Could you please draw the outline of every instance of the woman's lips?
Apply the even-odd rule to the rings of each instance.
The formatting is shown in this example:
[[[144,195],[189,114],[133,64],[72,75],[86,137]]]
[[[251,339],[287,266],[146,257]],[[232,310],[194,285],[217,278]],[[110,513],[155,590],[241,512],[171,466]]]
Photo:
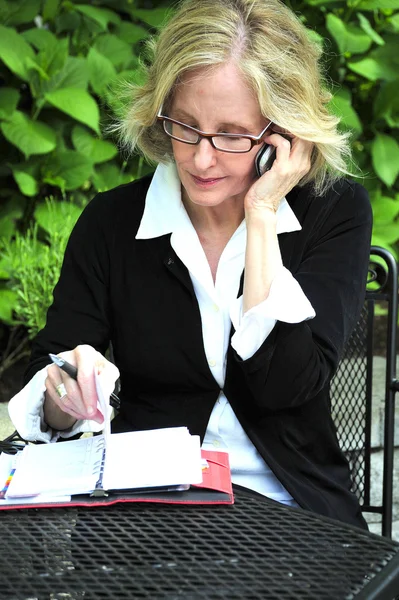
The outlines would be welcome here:
[[[211,187],[215,185],[219,182],[223,180],[225,178],[209,178],[205,179],[192,175],[191,176],[193,179],[197,186],[205,188]]]

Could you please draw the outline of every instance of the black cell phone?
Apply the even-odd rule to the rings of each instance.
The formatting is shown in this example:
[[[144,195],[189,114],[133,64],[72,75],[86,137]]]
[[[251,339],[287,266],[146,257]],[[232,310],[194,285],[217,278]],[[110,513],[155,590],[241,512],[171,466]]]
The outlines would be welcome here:
[[[266,171],[270,170],[276,157],[276,147],[268,144],[263,144],[257,154],[255,158],[255,164],[258,177],[261,177]],[[291,138],[288,134],[280,133],[279,131],[279,135],[281,135],[291,142]]]
[[[258,177],[260,177],[267,171],[271,168],[276,156],[276,147],[267,144],[263,144],[256,156],[255,160],[255,164]]]

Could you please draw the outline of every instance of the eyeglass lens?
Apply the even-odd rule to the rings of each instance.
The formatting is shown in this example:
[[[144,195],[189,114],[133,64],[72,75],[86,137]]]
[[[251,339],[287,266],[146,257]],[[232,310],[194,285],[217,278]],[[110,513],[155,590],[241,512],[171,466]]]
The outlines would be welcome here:
[[[188,127],[174,122],[164,120],[164,126],[165,132],[176,140],[191,144],[196,144],[200,136],[194,131]],[[250,150],[251,146],[250,139],[239,136],[235,137],[213,136],[213,141],[216,148],[232,152],[241,152]]]

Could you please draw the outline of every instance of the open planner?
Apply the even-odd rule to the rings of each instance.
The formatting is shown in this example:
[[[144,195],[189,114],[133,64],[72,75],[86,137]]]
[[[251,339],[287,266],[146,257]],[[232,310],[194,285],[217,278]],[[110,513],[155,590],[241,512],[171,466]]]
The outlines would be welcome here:
[[[233,498],[230,472],[227,453],[201,450],[199,436],[191,435],[186,427],[179,427],[111,434],[110,429],[110,406],[104,399],[98,377],[96,377],[99,407],[104,416],[104,428],[102,434],[76,440],[37,445],[28,445],[16,456],[0,454],[0,509],[25,506],[84,505],[109,504],[120,501],[146,501],[194,503],[233,503]]]

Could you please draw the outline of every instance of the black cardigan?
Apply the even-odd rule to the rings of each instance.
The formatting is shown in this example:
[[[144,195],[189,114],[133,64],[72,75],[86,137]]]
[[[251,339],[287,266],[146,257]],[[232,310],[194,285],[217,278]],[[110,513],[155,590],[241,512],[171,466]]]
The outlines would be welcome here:
[[[284,264],[293,274],[316,310],[316,318],[297,324],[279,322],[255,354],[243,361],[229,345],[224,392],[249,437],[284,486],[302,507],[353,524],[365,526],[356,497],[349,491],[351,486],[348,464],[340,450],[330,412],[329,385],[345,344],[358,318],[364,299],[372,220],[370,205],[366,191],[359,185],[343,180],[323,197],[313,197],[308,187],[293,189],[286,198],[302,226],[302,230],[278,235]],[[135,240],[151,178],[146,178],[97,195],[86,208],[72,233],[45,327],[36,338],[25,380],[49,362],[48,352],[56,353],[88,343],[104,354],[111,340],[115,362],[121,373],[121,411],[112,424],[114,432],[183,425],[203,439],[210,415],[220,390],[210,371],[204,351],[200,311],[188,271],[170,246],[170,234],[153,239]]]

